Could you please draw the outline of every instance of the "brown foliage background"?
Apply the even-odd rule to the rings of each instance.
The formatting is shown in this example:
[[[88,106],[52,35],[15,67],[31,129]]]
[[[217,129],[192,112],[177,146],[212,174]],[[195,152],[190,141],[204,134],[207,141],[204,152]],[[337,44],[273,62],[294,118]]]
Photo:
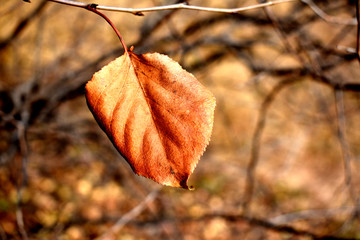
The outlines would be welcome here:
[[[190,184],[196,187],[195,192],[164,187],[135,175],[97,125],[86,105],[84,94],[84,86],[94,72],[121,54],[123,50],[116,36],[104,20],[92,13],[79,9],[39,0],[28,4],[21,1],[2,1],[0,5],[0,203],[0,238],[5,239],[38,238],[79,239],[277,239],[285,238],[304,239],[331,236],[335,238],[360,238],[359,210],[360,130],[360,67],[355,54],[348,51],[357,48],[356,1],[314,1],[326,14],[324,20],[305,3],[285,3],[269,8],[249,11],[234,15],[199,12],[181,10],[149,13],[142,17],[121,13],[106,13],[115,23],[128,45],[134,45],[136,53],[157,52],[167,54],[192,73],[213,92],[217,99],[214,130],[211,142],[190,180]],[[194,1],[190,4],[227,8],[251,5],[256,1]],[[127,7],[149,7],[149,1],[100,1],[104,5]],[[152,5],[166,5],[172,1],[153,1]]]

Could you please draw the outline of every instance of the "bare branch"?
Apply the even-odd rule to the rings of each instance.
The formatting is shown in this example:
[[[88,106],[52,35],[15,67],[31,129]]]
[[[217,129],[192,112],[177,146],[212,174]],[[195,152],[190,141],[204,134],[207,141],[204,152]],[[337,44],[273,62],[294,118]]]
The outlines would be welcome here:
[[[28,15],[18,23],[14,30],[7,39],[4,40],[0,42],[0,49],[5,47],[22,32],[25,28],[30,22],[32,18],[41,13],[41,12],[44,8],[47,2],[46,0],[43,0],[38,6],[35,10]],[[31,1],[26,1],[29,2]]]
[[[159,193],[159,190],[154,190],[147,195],[144,200],[131,210],[127,213],[122,216],[109,230],[109,231],[105,233],[97,239],[108,239],[109,236],[118,232],[129,222],[135,218],[137,216],[145,209],[148,204],[155,200],[155,199]]]
[[[242,208],[245,213],[250,212],[250,206],[253,196],[255,184],[255,178],[256,170],[260,157],[261,139],[263,131],[266,125],[266,119],[268,110],[271,104],[282,89],[287,86],[299,81],[303,79],[299,78],[290,78],[292,79],[285,80],[277,84],[273,89],[266,97],[262,103],[259,115],[254,134],[252,139],[251,148],[251,154],[249,163],[247,169],[246,185],[244,193],[244,200],[242,204]]]
[[[355,193],[352,181],[351,159],[350,152],[348,144],[346,137],[346,122],[343,96],[344,94],[342,90],[335,90],[335,97],[337,113],[338,123],[338,130],[337,128],[338,137],[341,147],[343,157],[345,174],[345,183],[349,190],[351,199],[352,199],[355,204],[356,202],[356,193]]]
[[[310,239],[345,240],[348,240],[352,238],[338,237],[331,235],[318,234],[305,230],[300,229],[290,226],[286,224],[275,224],[270,221],[259,218],[253,217],[249,217],[245,215],[237,214],[232,214],[219,212],[217,213],[213,213],[205,214],[200,217],[187,217],[177,218],[177,221],[182,222],[202,222],[217,218],[220,218],[228,222],[235,223],[243,223],[277,233],[284,233],[289,234],[293,236],[297,236],[301,237],[302,236],[307,237]],[[151,225],[155,225],[164,222],[171,222],[175,219],[163,218],[161,219],[155,219],[152,221],[147,220],[142,224]],[[136,223],[139,224],[139,222]]]
[[[27,233],[25,229],[25,223],[24,225],[23,215],[21,207],[22,197],[22,190],[26,184],[27,180],[27,172],[28,152],[28,148],[26,138],[26,124],[22,122],[18,122],[17,126],[17,130],[19,142],[19,146],[20,152],[22,156],[21,167],[20,171],[22,172],[18,176],[21,181],[18,183],[17,190],[16,212],[16,220],[19,230],[20,233],[23,239],[27,240],[28,238]]]
[[[96,6],[96,9],[101,10],[120,12],[130,13],[135,15],[142,16],[144,12],[151,12],[169,10],[176,10],[181,9],[190,10],[211,12],[216,13],[225,13],[232,14],[242,12],[244,11],[257,9],[288,2],[298,2],[300,1],[307,5],[321,18],[325,21],[331,23],[349,25],[357,25],[357,18],[345,19],[328,15],[322,10],[311,0],[275,0],[254,5],[236,8],[218,8],[206,7],[190,5],[187,3],[181,3],[162,6],[151,7],[145,8],[127,8],[99,5]],[[49,1],[56,2],[62,4],[79,7],[85,7],[89,4],[70,0],[47,0]]]
[[[345,19],[337,17],[331,16],[327,14],[322,10],[311,0],[301,0],[302,2],[306,4],[321,18],[325,21],[331,23],[347,25],[357,25],[357,21],[356,18],[349,19]]]
[[[152,7],[144,8],[125,8],[108,6],[98,5],[95,7],[99,10],[113,11],[120,12],[131,13],[135,15],[139,15],[141,16],[143,12],[149,12],[169,10],[182,9],[190,10],[203,11],[218,13],[238,13],[244,11],[256,9],[274,5],[289,2],[296,2],[300,0],[274,0],[276,1],[271,1],[259,4],[244,7],[236,8],[231,8],[227,9],[219,8],[204,7],[191,5],[184,3],[174,4],[163,6]],[[68,0],[48,0],[55,2],[67,5],[75,6],[80,7],[84,7],[89,4]]]
[[[360,61],[360,39],[359,41],[360,37],[360,8],[359,4],[360,5],[359,1],[356,1],[356,12],[357,28],[357,36],[356,40],[357,38],[356,47],[356,53],[359,63]]]
[[[349,207],[342,207],[331,209],[311,209],[288,213],[274,217],[270,218],[269,221],[274,224],[277,225],[288,224],[292,222],[303,220],[316,218],[333,217],[334,215],[343,214],[348,214],[353,211],[354,211],[355,207],[351,206],[347,206]]]

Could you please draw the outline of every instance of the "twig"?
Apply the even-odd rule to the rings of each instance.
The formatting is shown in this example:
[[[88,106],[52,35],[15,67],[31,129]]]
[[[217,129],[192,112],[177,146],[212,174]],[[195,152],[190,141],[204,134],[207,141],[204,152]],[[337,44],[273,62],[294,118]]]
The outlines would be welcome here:
[[[47,2],[46,0],[43,0],[38,6],[35,10],[28,15],[19,22],[11,34],[4,40],[0,42],[0,49],[5,47],[22,32],[25,28],[35,16],[41,13],[41,12],[44,8]]]
[[[164,6],[151,7],[145,8],[125,8],[108,6],[98,5],[95,7],[99,10],[113,11],[120,12],[131,13],[135,15],[142,16],[144,12],[149,12],[169,10],[182,9],[190,10],[203,11],[219,13],[238,13],[244,11],[256,9],[278,4],[289,2],[295,2],[300,0],[276,0],[263,3],[244,7],[236,8],[232,8],[228,9],[218,8],[205,7],[190,5],[186,3],[173,4]],[[68,0],[48,0],[55,2],[68,5],[80,7],[84,7],[89,4]]]
[[[355,193],[352,181],[351,158],[349,148],[346,137],[346,123],[343,97],[344,94],[342,90],[335,90],[336,111],[338,120],[338,130],[337,128],[338,137],[341,147],[343,158],[344,163],[344,167],[345,183],[349,190],[350,196],[353,202],[356,204],[356,193]]]
[[[314,233],[307,230],[303,230],[290,226],[282,224],[275,224],[269,221],[260,218],[250,217],[244,215],[238,214],[233,214],[218,212],[220,213],[209,213],[197,218],[193,217],[185,217],[176,219],[177,222],[202,222],[216,218],[220,218],[228,222],[236,223],[240,223],[247,224],[252,226],[257,227],[256,229],[262,228],[272,232],[281,233],[285,233],[294,236],[302,236],[307,237],[310,239],[344,240],[349,240],[354,238],[337,237],[332,235],[323,235]],[[161,219],[156,219],[144,222],[147,226],[157,224],[164,222],[171,222],[175,219],[163,218]],[[136,223],[139,225],[139,222]]]
[[[294,212],[289,213],[277,216],[269,219],[270,222],[277,225],[285,224],[289,224],[291,222],[302,220],[317,218],[333,217],[335,215],[345,213],[349,213],[354,210],[354,206],[350,206],[348,207],[342,207],[331,209],[313,209]]]
[[[345,19],[331,16],[327,14],[323,11],[311,0],[275,0],[254,5],[236,8],[217,8],[197,6],[186,3],[170,4],[171,5],[142,8],[126,8],[109,6],[101,5],[96,5],[96,9],[101,10],[129,13],[139,16],[143,16],[145,12],[151,12],[169,10],[174,10],[181,9],[188,10],[203,11],[217,13],[224,13],[233,14],[249,10],[257,9],[288,2],[298,2],[300,1],[307,5],[321,18],[327,22],[338,24],[352,25],[356,25],[357,21],[355,18],[351,19]],[[89,4],[70,0],[47,0],[54,2],[79,7],[85,7]]]
[[[120,218],[109,230],[98,238],[98,239],[103,240],[109,239],[110,235],[114,234],[120,231],[126,224],[132,220],[142,212],[150,202],[154,201],[154,200],[157,196],[159,194],[159,190],[154,190],[146,196],[144,200],[131,210]]]
[[[22,194],[22,190],[25,185],[26,185],[27,179],[27,172],[28,152],[28,148],[26,138],[26,133],[25,124],[21,122],[18,122],[17,127],[17,131],[19,143],[19,147],[21,155],[22,155],[21,168],[21,174],[19,174],[19,177],[20,181],[17,185],[17,191],[16,212],[16,218],[17,224],[19,228],[19,231],[23,239],[27,240],[28,238],[25,228],[23,218],[22,209],[21,211]]]
[[[291,234],[297,236],[305,236],[309,237],[313,239],[325,239],[342,240],[347,239],[349,238],[345,238],[332,236],[319,235],[312,232],[306,230],[302,230],[286,225],[280,225],[274,224],[270,222],[259,218],[249,217],[241,215],[223,214],[211,214],[209,215],[204,215],[203,219],[219,217],[222,218],[227,221],[232,222],[237,222],[242,221],[254,226],[261,227],[270,231],[282,233],[286,233]]]
[[[251,154],[249,163],[247,169],[247,174],[245,187],[244,198],[242,205],[242,208],[245,214],[250,211],[250,206],[253,196],[254,189],[255,183],[255,173],[258,162],[260,157],[261,137],[266,124],[266,118],[267,112],[271,104],[279,92],[285,87],[289,85],[299,81],[299,78],[294,78],[285,80],[277,84],[272,90],[266,97],[262,103],[258,120],[256,126],[251,145]]]
[[[19,231],[21,235],[22,239],[27,240],[28,238],[24,225],[23,216],[21,208],[19,204],[17,204],[16,211],[16,221],[19,228]],[[17,203],[21,198],[21,190],[19,190],[17,194],[18,196],[18,198]]]
[[[6,240],[7,238],[6,239],[6,234],[1,224],[0,225],[0,234],[1,240]]]
[[[360,5],[359,7],[360,3],[360,0],[357,0],[356,3],[356,12],[357,28],[357,33],[356,50],[356,54],[359,62],[360,64]]]
[[[331,16],[327,14],[322,10],[311,0],[302,0],[300,1],[306,4],[321,18],[325,21],[330,23],[348,25],[355,25],[357,24],[357,20],[355,18],[349,19],[345,19],[337,17]]]
[[[50,1],[59,3],[71,6],[83,8],[97,14],[106,20],[113,29],[117,35],[126,53],[128,50],[125,43],[120,34],[120,33],[115,26],[107,16],[96,10],[102,8],[96,4],[90,4],[84,3],[68,0],[43,0],[43,1],[36,10],[32,13],[20,23],[11,36],[6,40],[2,42],[0,42],[0,48],[6,46],[8,42],[9,42],[20,32],[33,16],[41,11],[45,5],[47,1]],[[29,2],[30,4],[30,0],[24,0],[22,1]]]
[[[340,229],[344,229],[346,225],[350,224],[353,221],[358,218],[360,210],[359,200],[356,193],[352,180],[351,157],[348,143],[346,137],[346,122],[344,106],[344,91],[337,89],[335,89],[336,112],[338,120],[338,137],[341,147],[342,154],[343,156],[344,166],[345,184],[348,189],[350,197],[353,202],[355,206],[353,210],[352,215],[342,226]]]

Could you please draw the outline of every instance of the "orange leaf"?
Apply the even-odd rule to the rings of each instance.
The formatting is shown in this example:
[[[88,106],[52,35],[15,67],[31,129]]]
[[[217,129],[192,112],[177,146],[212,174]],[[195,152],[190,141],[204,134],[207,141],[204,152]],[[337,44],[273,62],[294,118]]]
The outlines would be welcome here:
[[[193,75],[182,69],[180,65],[166,56],[158,53],[139,55],[129,51],[110,63],[95,74],[86,86],[86,96],[89,107],[98,123],[124,158],[128,161],[135,173],[144,176],[164,185],[187,188],[187,181],[196,166],[210,139],[213,123],[213,117],[215,106],[215,99],[211,92],[201,85]]]

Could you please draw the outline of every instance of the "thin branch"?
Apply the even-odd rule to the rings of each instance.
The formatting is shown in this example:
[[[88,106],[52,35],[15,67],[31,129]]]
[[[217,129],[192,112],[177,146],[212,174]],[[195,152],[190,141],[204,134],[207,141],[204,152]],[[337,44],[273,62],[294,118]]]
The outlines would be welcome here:
[[[345,183],[349,190],[352,201],[356,204],[356,195],[352,181],[351,159],[350,152],[348,144],[346,137],[346,122],[344,106],[344,92],[341,90],[335,90],[336,111],[337,115],[338,123],[338,130],[337,128],[338,137],[341,147],[343,158],[344,163],[345,179]]]
[[[200,217],[181,217],[176,219],[177,222],[181,222],[185,223],[190,222],[204,222],[209,220],[216,219],[220,218],[228,222],[235,223],[242,223],[247,224],[251,226],[256,227],[255,229],[261,228],[271,232],[279,233],[288,234],[292,236],[307,237],[310,239],[344,240],[349,240],[354,238],[338,237],[331,235],[327,235],[317,234],[310,231],[306,230],[299,229],[285,224],[276,224],[266,220],[259,218],[253,217],[249,217],[244,215],[238,214],[233,214],[218,212],[220,213],[212,213],[206,214]],[[147,220],[143,222],[136,222],[132,224],[143,224],[147,226],[155,225],[164,222],[171,222],[175,220],[172,218],[163,218],[161,219]]]
[[[347,19],[331,16],[327,14],[321,9],[311,0],[302,0],[300,1],[306,4],[321,18],[325,21],[330,23],[348,25],[355,25],[357,24],[357,20],[355,18]]]
[[[97,14],[106,20],[113,29],[118,37],[126,53],[128,51],[125,43],[121,36],[120,32],[119,32],[115,26],[107,16],[97,10],[99,5],[95,4],[90,4],[73,1],[65,0],[43,0],[43,1],[35,11],[22,21],[20,23],[15,30],[13,34],[6,40],[2,42],[0,42],[0,49],[6,46],[11,40],[15,38],[29,21],[30,19],[41,11],[45,5],[47,1],[50,1],[67,5],[71,6],[78,7],[88,10]],[[31,1],[25,0],[23,1],[27,2]]]
[[[203,11],[219,13],[238,13],[244,11],[256,9],[274,5],[289,2],[297,2],[300,0],[274,0],[276,1],[271,1],[264,3],[244,7],[236,8],[228,8],[230,9],[219,8],[205,7],[190,5],[186,3],[173,4],[164,6],[160,6],[144,8],[125,8],[108,6],[98,5],[95,7],[99,10],[113,11],[120,12],[131,13],[135,15],[142,16],[144,12],[149,12],[169,10],[182,9],[190,10]],[[68,0],[48,0],[55,2],[68,5],[80,7],[84,7],[89,4]]]
[[[345,19],[328,15],[322,10],[311,0],[275,0],[254,5],[236,8],[217,8],[197,6],[186,3],[170,4],[170,5],[150,7],[146,8],[126,8],[109,6],[101,5],[96,5],[96,9],[101,10],[120,12],[129,13],[139,16],[143,16],[145,12],[151,12],[169,10],[176,10],[181,9],[190,10],[211,12],[216,13],[224,13],[233,14],[245,11],[250,10],[258,9],[275,5],[283,3],[292,2],[298,2],[300,1],[307,5],[321,18],[325,21],[330,23],[350,25],[357,25],[357,18]],[[89,4],[70,0],[47,0],[54,2],[84,8]]]
[[[338,126],[337,130],[339,142],[340,144],[343,157],[344,164],[344,168],[345,184],[349,192],[350,197],[356,207],[353,210],[352,216],[346,221],[344,223],[340,229],[344,229],[346,225],[350,224],[353,221],[358,218],[360,210],[359,200],[356,193],[352,179],[351,156],[349,146],[346,135],[346,122],[344,102],[344,92],[336,88],[334,92],[335,96],[336,111],[338,122]]]
[[[8,38],[0,42],[0,49],[5,47],[21,33],[30,22],[36,15],[40,14],[46,5],[47,1],[45,0],[43,0],[33,12],[32,12],[20,21],[15,28]]]
[[[146,208],[149,203],[153,202],[158,195],[159,194],[159,190],[154,190],[147,195],[144,200],[131,210],[125,214],[105,233],[98,238],[99,239],[109,239],[109,236],[118,232],[129,222],[135,218],[137,216]]]
[[[25,228],[21,206],[22,198],[22,190],[26,184],[27,180],[27,171],[28,153],[28,149],[26,137],[26,127],[24,123],[22,122],[18,122],[17,127],[18,138],[19,142],[19,146],[20,152],[22,156],[21,167],[21,175],[20,173],[18,177],[19,177],[20,181],[17,186],[17,191],[16,212],[16,220],[19,230],[20,233],[23,239],[27,240],[28,238]]]
[[[247,169],[247,173],[245,190],[243,195],[244,199],[242,204],[242,208],[245,214],[250,212],[250,206],[253,196],[254,189],[255,183],[255,175],[257,166],[259,161],[260,155],[261,140],[262,134],[266,125],[266,116],[269,108],[271,104],[282,89],[287,86],[296,82],[300,81],[302,79],[295,78],[285,80],[277,84],[272,90],[266,97],[262,103],[260,113],[252,140],[251,147],[251,154],[249,163]]]
[[[6,240],[7,239],[6,234],[3,228],[1,222],[0,224],[0,234],[1,240]]]
[[[305,210],[294,212],[284,214],[268,219],[270,222],[277,225],[288,224],[292,222],[303,220],[318,218],[328,218],[333,217],[336,215],[344,214],[348,214],[352,212],[355,208],[356,207],[350,206],[346,207],[342,207],[331,209],[313,209]]]
[[[360,64],[360,5],[359,7],[360,3],[360,0],[357,0],[356,3],[356,12],[357,28],[357,36],[356,40],[357,38],[356,45],[356,52],[357,58]]]
[[[19,228],[19,231],[21,235],[22,239],[27,240],[28,240],[28,237],[24,226],[23,215],[21,208],[19,204],[17,204],[16,209],[16,221]],[[21,196],[20,190],[17,194],[19,196]],[[18,196],[18,200],[20,200],[19,198]]]
[[[201,219],[214,218],[222,218],[227,221],[232,222],[237,222],[242,221],[247,223],[253,226],[261,227],[270,231],[281,233],[286,233],[297,236],[305,236],[309,237],[313,239],[323,239],[344,240],[349,238],[344,238],[340,237],[325,235],[319,235],[312,232],[306,230],[302,230],[286,225],[280,225],[274,224],[270,222],[259,218],[249,217],[241,215],[223,214],[209,214],[211,215],[206,215]]]

